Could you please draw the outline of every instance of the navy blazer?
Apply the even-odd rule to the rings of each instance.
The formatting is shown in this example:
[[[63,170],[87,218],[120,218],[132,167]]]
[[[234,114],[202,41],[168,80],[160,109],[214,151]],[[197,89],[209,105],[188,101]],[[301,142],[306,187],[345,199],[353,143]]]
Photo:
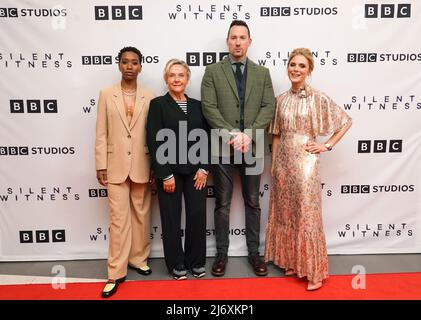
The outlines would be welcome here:
[[[196,172],[200,167],[208,171],[210,160],[210,140],[209,127],[202,113],[201,102],[186,95],[187,99],[187,114],[185,114],[169,93],[162,96],[157,97],[151,100],[149,110],[147,122],[147,143],[150,153],[152,168],[156,178],[164,178],[174,173],[185,174],[190,174]],[[163,141],[157,141],[156,136],[160,129],[170,129],[174,133],[175,143],[168,143],[168,138]],[[163,148],[171,147],[164,155],[176,160],[171,163],[162,164],[157,161],[157,152],[159,147],[164,144]],[[196,137],[194,141],[187,141],[188,134],[195,129],[203,129],[207,134],[207,139],[200,139]],[[189,151],[194,144],[196,156],[201,160],[197,163],[192,163],[188,156]]]

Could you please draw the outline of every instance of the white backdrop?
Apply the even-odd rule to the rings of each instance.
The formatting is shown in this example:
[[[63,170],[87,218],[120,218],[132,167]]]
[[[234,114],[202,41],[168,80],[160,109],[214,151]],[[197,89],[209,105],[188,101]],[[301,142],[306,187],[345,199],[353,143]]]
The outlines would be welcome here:
[[[191,65],[192,77],[188,90],[190,96],[200,99],[200,84],[205,64],[218,61],[226,50],[225,39],[230,20],[243,19],[249,24],[253,41],[248,57],[270,69],[276,95],[288,89],[285,63],[289,52],[296,47],[308,47],[313,51],[316,63],[310,85],[327,93],[351,115],[354,125],[334,151],[322,155],[323,213],[329,254],[421,252],[421,164],[421,4],[417,1],[330,1],[326,0],[278,1],[185,1],[120,1],[30,0],[1,1],[0,8],[0,261],[106,258],[108,242],[108,218],[106,192],[96,183],[94,161],[94,139],[97,97],[100,89],[120,80],[115,58],[120,48],[129,45],[138,47],[145,56],[139,82],[159,95],[166,92],[162,77],[165,62],[174,57],[184,59]],[[231,216],[231,255],[246,255],[243,206],[237,181]],[[270,178],[267,165],[261,183],[262,222],[261,249],[263,253],[268,206]],[[162,256],[161,229],[156,195],[153,200],[152,257]],[[215,254],[214,240],[212,184],[209,180],[207,255]]]

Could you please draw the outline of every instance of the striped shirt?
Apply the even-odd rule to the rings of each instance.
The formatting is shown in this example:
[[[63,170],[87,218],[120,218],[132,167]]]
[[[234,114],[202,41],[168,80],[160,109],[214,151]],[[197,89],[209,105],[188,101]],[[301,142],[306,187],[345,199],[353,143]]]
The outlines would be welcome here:
[[[178,105],[182,110],[186,115],[187,113],[187,101],[179,101],[177,100],[176,102]]]

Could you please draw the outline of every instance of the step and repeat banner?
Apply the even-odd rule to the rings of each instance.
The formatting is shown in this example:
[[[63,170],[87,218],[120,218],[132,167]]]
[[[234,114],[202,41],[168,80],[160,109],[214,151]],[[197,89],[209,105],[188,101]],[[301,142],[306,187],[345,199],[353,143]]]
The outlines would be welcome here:
[[[295,47],[310,47],[315,59],[315,68],[309,84],[331,96],[353,119],[353,127],[333,151],[321,155],[324,222],[329,254],[421,253],[421,3],[417,1],[326,1],[277,1],[179,0],[175,1],[129,0],[123,1],[27,0],[13,1],[1,0],[0,9],[0,261],[107,258],[108,245],[107,191],[96,182],[94,160],[96,110],[100,88],[116,83],[121,77],[116,60],[117,53],[123,46],[137,46],[144,55],[140,84],[160,95],[167,91],[162,77],[165,63],[172,58],[184,59],[191,67],[192,75],[187,94],[200,100],[200,84],[206,65],[219,61],[227,52],[225,40],[230,22],[234,19],[245,20],[249,25],[253,42],[249,50],[249,58],[270,69],[276,95],[290,88],[285,66],[290,52]],[[247,255],[243,207],[240,187],[238,179],[231,212],[230,255]],[[268,157],[261,184],[262,229],[261,234],[261,252],[263,252],[271,180]],[[151,237],[153,257],[163,257],[158,202],[154,191]],[[215,254],[213,213],[214,205],[213,183],[210,177],[208,189],[207,255]]]

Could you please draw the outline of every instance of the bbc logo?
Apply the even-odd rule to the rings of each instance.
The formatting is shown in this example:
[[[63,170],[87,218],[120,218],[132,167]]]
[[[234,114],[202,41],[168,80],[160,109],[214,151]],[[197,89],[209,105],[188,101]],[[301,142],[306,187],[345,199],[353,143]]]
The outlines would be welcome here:
[[[106,197],[108,196],[107,189],[89,189],[89,197]]]
[[[385,152],[394,153],[400,153],[402,152],[403,144],[402,140],[372,140],[374,141],[368,140],[359,140],[358,143],[358,153],[387,153]]]
[[[341,193],[344,194],[366,194],[370,193],[370,185],[342,185],[341,188]]]
[[[16,8],[0,8],[0,17],[9,17],[13,18],[18,17],[18,9]]]
[[[216,52],[203,52],[202,55],[202,60],[200,52],[187,52],[186,55],[186,61],[189,66],[202,66],[200,65],[206,66],[217,62],[225,58],[229,53],[227,52],[220,52],[219,54]],[[218,56],[219,60],[216,60]]]
[[[82,65],[111,65],[112,63],[112,56],[108,55],[106,56],[82,56]]]
[[[365,18],[403,18],[407,18],[411,17],[411,4],[380,4],[382,5],[376,4],[365,4]]]
[[[28,155],[29,153],[29,148],[26,146],[7,146],[9,147],[4,146],[0,146],[0,155]]]
[[[19,231],[20,244],[21,243],[34,243],[34,242],[38,243],[61,242],[65,242],[65,230],[51,230],[51,238],[49,230],[35,230],[35,232],[31,230],[26,230],[24,231]],[[34,235],[35,233],[35,237],[34,239]]]
[[[350,62],[377,62],[377,53],[348,53],[347,61]]]
[[[126,6],[111,6],[95,6],[95,20],[127,20],[125,19],[132,20],[143,20],[143,13],[142,6]],[[110,15],[111,12],[111,17]]]
[[[207,198],[215,198],[215,190],[214,186],[207,186]]]
[[[260,10],[260,16],[264,17],[277,16],[290,16],[291,14],[291,7],[261,7]]]
[[[32,99],[28,100],[10,100],[10,113],[25,113],[25,108],[27,113],[41,113],[41,109],[45,113],[57,113],[58,111],[57,100],[37,100]],[[26,109],[25,107],[26,104]]]

